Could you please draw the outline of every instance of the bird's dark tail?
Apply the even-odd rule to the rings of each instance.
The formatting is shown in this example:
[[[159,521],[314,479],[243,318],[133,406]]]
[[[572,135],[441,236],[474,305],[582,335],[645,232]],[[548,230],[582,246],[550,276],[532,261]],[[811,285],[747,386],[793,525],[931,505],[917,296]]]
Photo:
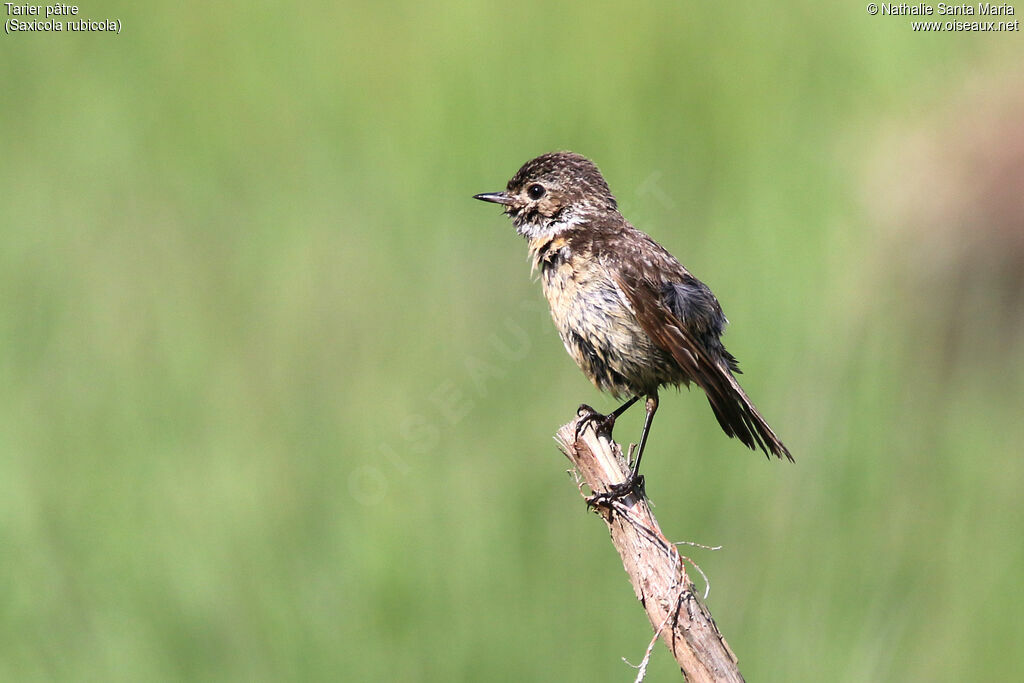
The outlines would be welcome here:
[[[713,387],[705,387],[706,394],[717,419],[723,430],[728,436],[737,438],[748,447],[754,450],[759,448],[769,456],[774,455],[779,458],[785,457],[792,462],[793,458],[788,450],[761,415],[732,374],[720,365],[723,382],[715,382]]]
[[[754,406],[733,375],[731,368],[738,370],[735,359],[719,345],[718,353],[711,352],[690,333],[685,323],[667,306],[661,303],[662,291],[639,272],[626,271],[613,274],[613,279],[623,293],[642,328],[658,346],[668,352],[676,362],[685,383],[694,382],[703,389],[722,428],[729,437],[734,436],[751,449],[759,448],[767,454],[793,461],[792,456]],[[717,302],[708,290],[707,294],[717,307]]]

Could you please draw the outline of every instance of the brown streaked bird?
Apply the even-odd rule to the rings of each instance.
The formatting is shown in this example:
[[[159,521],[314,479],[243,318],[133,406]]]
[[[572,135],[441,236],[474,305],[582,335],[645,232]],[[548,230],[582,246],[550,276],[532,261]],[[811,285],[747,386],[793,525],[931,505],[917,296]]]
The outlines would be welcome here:
[[[583,404],[578,430],[589,421],[608,431],[616,419],[642,397],[646,397],[646,418],[630,476],[618,492],[633,490],[641,481],[637,472],[658,403],[659,387],[696,384],[702,388],[723,431],[750,448],[794,460],[736,380],[737,362],[720,341],[727,321],[714,294],[663,247],[630,224],[618,210],[617,203],[596,164],[573,152],[554,152],[537,157],[523,165],[502,191],[475,195],[476,199],[502,205],[519,233],[527,239],[533,267],[540,272],[543,289],[560,336],[568,353],[598,389],[628,400],[606,417]]]

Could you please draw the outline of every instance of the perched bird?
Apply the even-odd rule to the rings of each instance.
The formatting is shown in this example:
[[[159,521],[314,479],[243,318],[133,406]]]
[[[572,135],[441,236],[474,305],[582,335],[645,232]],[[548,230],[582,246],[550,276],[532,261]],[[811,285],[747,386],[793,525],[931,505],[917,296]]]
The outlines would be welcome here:
[[[740,373],[737,362],[720,341],[727,321],[714,294],[663,247],[630,224],[618,210],[617,203],[597,166],[585,157],[571,152],[554,152],[537,157],[523,165],[502,191],[474,195],[474,199],[501,204],[520,235],[526,237],[534,270],[538,270],[555,325],[568,353],[598,389],[628,400],[607,417],[582,404],[577,433],[589,422],[610,431],[615,419],[642,397],[646,397],[646,416],[638,451],[623,490],[631,490],[639,483],[639,465],[658,403],[658,391],[661,386],[697,384],[703,389],[723,431],[749,447],[792,460],[792,456],[746,395],[732,373]]]

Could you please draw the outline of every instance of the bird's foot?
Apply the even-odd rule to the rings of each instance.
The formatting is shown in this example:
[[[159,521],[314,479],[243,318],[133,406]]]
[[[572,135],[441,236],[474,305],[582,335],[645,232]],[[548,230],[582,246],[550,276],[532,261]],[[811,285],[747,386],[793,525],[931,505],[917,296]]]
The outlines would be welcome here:
[[[575,439],[579,440],[582,434],[588,426],[593,426],[594,430],[597,435],[603,435],[610,439],[612,431],[616,418],[614,414],[603,415],[599,413],[590,406],[586,404],[581,404],[578,409],[577,414],[580,419],[577,421],[575,432]]]
[[[646,498],[644,478],[642,474],[630,475],[630,478],[623,482],[611,485],[608,491],[595,493],[586,499],[588,508],[595,508],[599,506],[607,507],[611,507],[614,502],[625,498],[631,495],[635,495],[639,499]]]

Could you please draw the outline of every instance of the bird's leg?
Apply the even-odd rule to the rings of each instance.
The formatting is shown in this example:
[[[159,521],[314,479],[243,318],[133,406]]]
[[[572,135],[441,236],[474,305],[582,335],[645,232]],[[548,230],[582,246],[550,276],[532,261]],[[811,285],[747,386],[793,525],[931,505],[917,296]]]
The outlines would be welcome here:
[[[625,481],[610,486],[609,491],[592,495],[587,504],[592,507],[599,504],[605,504],[624,497],[632,493],[636,493],[642,498],[644,494],[644,479],[639,473],[639,467],[654,416],[659,404],[657,394],[651,394],[646,397],[646,417],[636,457],[631,466],[629,475]]]
[[[581,404],[578,409],[578,415],[580,418],[576,425],[575,438],[578,440],[587,426],[593,424],[596,433],[605,433],[610,437],[612,429],[617,418],[620,416],[638,400],[640,396],[634,396],[628,400],[611,413],[607,415],[600,414],[587,404]]]
[[[641,438],[636,457],[632,465],[629,481],[633,483],[639,476],[639,465],[646,444],[653,419],[659,404],[657,394],[652,394],[647,397],[646,402],[646,416]]]

